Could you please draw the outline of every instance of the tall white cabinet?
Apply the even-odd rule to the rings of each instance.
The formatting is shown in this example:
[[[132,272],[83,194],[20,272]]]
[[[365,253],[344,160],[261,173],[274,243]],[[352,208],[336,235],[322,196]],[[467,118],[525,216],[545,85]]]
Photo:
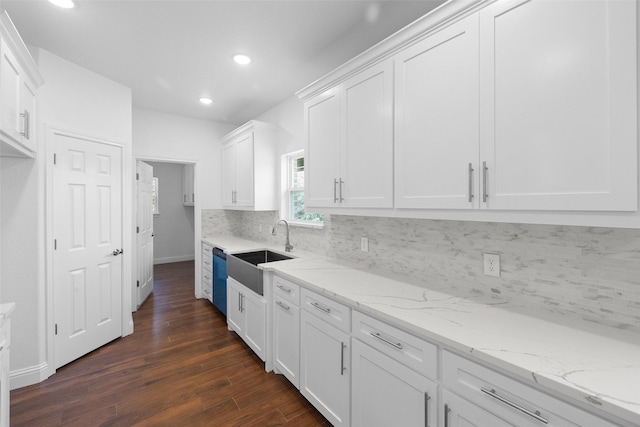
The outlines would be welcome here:
[[[480,112],[481,160],[487,167],[483,184],[487,197],[485,207],[493,209],[637,211],[637,148],[636,1],[527,1],[494,2],[480,11]]]
[[[250,121],[222,138],[223,147],[222,158],[222,185],[223,189],[222,200],[224,209],[245,210],[278,210],[277,184],[276,131],[275,125],[257,121]]]
[[[399,53],[395,59],[395,172],[395,206],[399,208],[436,208],[469,209],[478,207],[479,113],[478,108],[479,86],[478,15],[472,15],[432,35]]]
[[[0,154],[4,156],[34,157],[37,150],[37,119],[36,115],[37,89],[44,81],[38,70],[34,61],[19,35],[7,13],[3,12],[0,16]]]

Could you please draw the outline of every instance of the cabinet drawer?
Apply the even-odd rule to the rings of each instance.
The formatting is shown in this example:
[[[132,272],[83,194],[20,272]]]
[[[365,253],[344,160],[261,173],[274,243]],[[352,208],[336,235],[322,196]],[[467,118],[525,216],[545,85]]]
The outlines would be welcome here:
[[[209,258],[212,254],[213,246],[212,246],[207,243],[202,242],[202,250],[203,254],[207,254],[207,255]]]
[[[566,403],[490,369],[447,351],[443,351],[442,360],[442,385],[485,409],[516,425],[538,427],[544,424],[546,420],[548,426],[557,427],[579,427],[586,426],[615,427],[615,424],[610,423],[583,410]]]
[[[301,293],[302,308],[331,324],[344,332],[350,332],[350,308],[344,305],[306,289],[301,289]]]
[[[352,329],[354,337],[389,356],[408,367],[432,379],[437,379],[437,346],[407,333],[395,327],[354,310],[352,318]]]
[[[205,285],[209,287],[212,287],[213,283],[213,273],[207,269],[203,269],[202,272],[202,280],[203,286]]]
[[[300,286],[294,283],[280,277],[274,275],[274,289],[273,287],[274,296],[278,296],[289,301],[290,302],[299,306],[300,304]]]
[[[203,280],[202,285],[203,294],[205,298],[211,302],[213,302],[212,288],[212,284],[210,282],[208,283]]]
[[[210,272],[214,271],[213,270],[212,263],[213,265],[213,259],[211,254],[206,254],[208,253],[204,252],[202,254],[202,267]]]

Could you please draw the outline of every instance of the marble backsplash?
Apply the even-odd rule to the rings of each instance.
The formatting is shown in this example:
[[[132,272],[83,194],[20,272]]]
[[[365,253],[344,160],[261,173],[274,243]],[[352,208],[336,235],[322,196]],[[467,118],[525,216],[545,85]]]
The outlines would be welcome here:
[[[332,215],[325,217],[325,227],[321,229],[291,227],[291,242],[295,248],[366,265],[394,273],[404,274],[419,280],[429,287],[443,289],[453,294],[483,296],[496,302],[507,301],[524,305],[531,309],[556,313],[640,332],[640,230],[562,226],[364,217]],[[280,229],[278,236],[270,236],[271,225],[278,219],[278,212],[253,212],[204,210],[202,220],[202,236],[231,235],[284,246],[284,230]],[[483,252],[500,254],[501,278],[483,275]],[[369,252],[360,251],[361,236],[369,238]]]

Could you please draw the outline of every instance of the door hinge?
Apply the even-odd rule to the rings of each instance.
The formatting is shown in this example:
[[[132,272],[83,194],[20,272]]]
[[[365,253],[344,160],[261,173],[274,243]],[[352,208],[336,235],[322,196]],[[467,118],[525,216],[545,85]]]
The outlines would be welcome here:
[[[139,226],[137,226],[136,229],[136,233],[139,233]]]
[[[55,152],[53,155],[53,164],[55,165],[57,161],[57,156]]]
[[[140,285],[140,283],[138,280],[137,282],[137,286],[139,289]]]
[[[54,250],[57,250],[57,239],[54,239]]]
[[[55,335],[59,334],[58,333],[58,326],[59,325],[55,324]]]
[[[139,180],[139,173],[136,173],[136,180]]]

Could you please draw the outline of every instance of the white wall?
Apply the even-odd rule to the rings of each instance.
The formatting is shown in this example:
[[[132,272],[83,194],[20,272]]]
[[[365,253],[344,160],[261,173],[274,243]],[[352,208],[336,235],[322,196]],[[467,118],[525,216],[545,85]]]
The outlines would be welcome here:
[[[222,205],[221,196],[221,169],[222,161],[221,138],[234,129],[235,125],[191,118],[141,109],[133,109],[133,154],[136,159],[151,161],[164,161],[195,164],[195,191],[194,222],[195,286],[194,295],[201,298],[201,282],[200,278],[201,264],[201,249],[200,251],[202,209],[220,209]]]
[[[194,237],[195,233],[194,224],[194,207],[183,205],[183,175],[184,165],[178,163],[148,162],[153,168],[153,176],[158,178],[158,186],[159,214],[154,216],[153,220],[154,232],[154,264],[194,260]]]
[[[41,49],[33,48],[32,53],[45,80],[38,93],[38,138],[39,150],[36,160],[1,158],[2,204],[1,222],[2,241],[2,297],[4,302],[15,301],[17,305],[12,320],[11,383],[14,388],[38,382],[53,373],[53,317],[47,294],[45,263],[48,255],[45,247],[47,230],[45,188],[46,162],[51,160],[52,153],[47,141],[46,129],[52,127],[115,142],[124,145],[125,184],[132,182],[131,165],[131,90]],[[123,302],[123,333],[127,334],[132,327],[130,291],[131,255],[123,259],[125,296]],[[131,246],[131,185],[124,185],[124,229],[123,244],[125,249]]]

